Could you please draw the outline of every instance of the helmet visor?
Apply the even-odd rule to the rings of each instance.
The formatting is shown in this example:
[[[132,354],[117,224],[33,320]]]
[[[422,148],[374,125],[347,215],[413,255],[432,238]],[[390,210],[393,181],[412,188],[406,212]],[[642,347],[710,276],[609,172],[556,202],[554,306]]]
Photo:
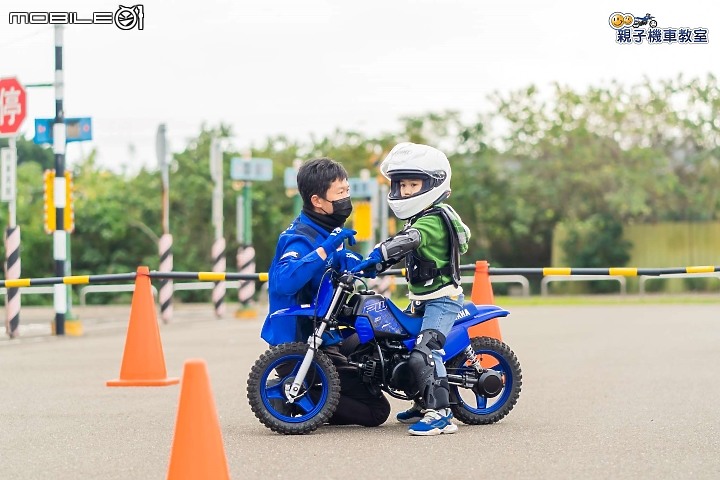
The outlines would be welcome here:
[[[418,196],[428,192],[442,183],[446,176],[445,171],[425,172],[414,170],[396,170],[389,174],[391,182],[390,189],[388,196],[389,200],[399,200]],[[415,181],[421,183],[420,188],[414,191],[410,189],[408,184],[412,184]],[[401,188],[405,183],[405,189]]]

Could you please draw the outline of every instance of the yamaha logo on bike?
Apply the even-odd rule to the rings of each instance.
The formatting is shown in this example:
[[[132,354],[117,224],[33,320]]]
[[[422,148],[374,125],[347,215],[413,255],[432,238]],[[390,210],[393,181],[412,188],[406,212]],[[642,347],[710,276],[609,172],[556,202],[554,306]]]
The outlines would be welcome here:
[[[708,29],[703,27],[660,27],[656,18],[651,14],[640,15],[618,12],[613,12],[609,18],[609,24],[616,33],[615,42],[621,44],[639,44],[643,43],[654,44],[708,44]]]

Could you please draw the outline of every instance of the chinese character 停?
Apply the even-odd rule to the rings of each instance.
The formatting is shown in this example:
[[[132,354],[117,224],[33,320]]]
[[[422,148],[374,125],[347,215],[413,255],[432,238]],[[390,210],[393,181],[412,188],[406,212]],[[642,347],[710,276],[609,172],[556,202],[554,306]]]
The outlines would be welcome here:
[[[15,116],[22,113],[21,106],[19,99],[21,92],[13,87],[7,90],[3,88],[0,91],[0,125],[5,125],[5,117],[9,117],[8,125],[13,125],[15,122]]]

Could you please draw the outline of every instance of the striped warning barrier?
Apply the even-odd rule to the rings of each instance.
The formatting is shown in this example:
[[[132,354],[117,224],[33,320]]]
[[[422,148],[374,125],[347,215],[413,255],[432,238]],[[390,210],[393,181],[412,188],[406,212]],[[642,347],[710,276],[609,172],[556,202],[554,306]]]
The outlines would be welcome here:
[[[251,280],[240,281],[240,284],[237,294],[240,305],[235,314],[235,318],[246,319],[252,319],[257,316],[257,312],[253,305],[253,299],[255,292],[256,282]],[[238,248],[237,259],[237,268],[240,273],[249,274],[255,273],[256,268],[255,263],[255,248],[251,245],[241,246]]]
[[[218,281],[243,280],[248,280],[264,282],[268,281],[268,272],[256,273],[213,272],[167,272],[151,271],[149,275],[151,279],[166,279],[181,280]]]
[[[255,272],[255,249],[251,246],[241,247],[238,250],[237,258],[238,272],[248,274]],[[247,307],[255,292],[255,283],[252,281],[243,282],[238,290],[238,299],[243,307]]]
[[[21,274],[20,243],[20,227],[17,225],[6,229],[5,241],[6,263],[6,277],[9,279],[18,279]],[[6,332],[10,338],[16,338],[20,321],[21,299],[20,290],[16,288],[8,288],[7,292],[6,311]]]
[[[161,318],[164,323],[168,323],[172,318],[173,311],[172,304],[173,288],[172,281],[168,279],[162,279],[159,291],[159,297],[161,312]],[[171,234],[166,233],[162,235],[159,241],[159,246],[160,264],[159,269],[163,272],[170,272],[173,268],[173,258],[172,249],[173,239]]]
[[[720,272],[720,266],[692,266],[688,267],[650,268],[620,268],[616,269],[582,268],[563,269],[551,268],[489,268],[489,274],[529,274],[552,275],[623,275],[627,276],[706,273]],[[0,287],[11,288],[19,288],[32,286],[62,284],[75,285],[94,283],[106,283],[135,280],[136,273],[83,275],[56,277],[8,279],[0,280]],[[268,282],[268,272],[252,273],[214,272],[210,271],[202,272],[173,272],[151,271],[149,277],[155,280],[188,280],[211,281],[249,280],[263,282]],[[393,269],[382,273],[377,276],[398,275],[404,275],[404,269]],[[461,270],[466,271],[470,270],[475,271],[475,265],[462,265]]]
[[[706,275],[712,273],[720,272],[720,266],[687,266],[685,267],[648,268],[621,267],[612,268],[559,268],[555,267],[535,268],[487,268],[488,275],[531,275],[554,276],[580,275],[613,276],[654,276],[688,274]],[[7,278],[0,281],[0,288],[6,288],[8,293],[8,305],[12,303],[11,291],[25,287],[48,285],[60,286],[134,281],[137,273],[82,275],[59,277],[33,278]],[[244,281],[253,285],[254,293],[254,282],[268,282],[268,272],[262,273],[195,272],[151,271],[148,276],[153,280],[160,280],[162,285],[172,285],[172,280],[194,280],[211,282]],[[383,277],[405,274],[405,269],[391,269],[378,275],[378,290],[383,289],[383,294],[387,295],[382,285],[386,281]],[[460,271],[477,271],[477,264],[461,265]]]
[[[226,270],[226,259],[225,255],[226,243],[224,237],[219,237],[213,244],[212,248],[213,272],[220,273],[224,273]],[[225,312],[225,307],[224,300],[226,292],[226,285],[224,281],[216,281],[212,291],[212,300],[217,318],[221,318]]]
[[[620,268],[616,269],[584,268],[561,269],[555,268],[489,268],[489,274],[529,274],[552,275],[622,275],[626,276],[707,273],[720,272],[720,266],[691,266],[687,267],[651,268]],[[80,275],[61,277],[25,278],[0,280],[0,287],[11,288],[19,288],[32,286],[62,284],[75,285],[94,283],[106,283],[135,280],[136,273],[85,275]],[[252,273],[218,272],[207,271],[203,272],[174,272],[152,271],[148,274],[152,280],[189,280],[212,281],[247,280],[268,282],[268,272]],[[377,276],[398,275],[403,275],[405,269],[391,269]],[[462,265],[461,270],[466,271],[470,270],[475,271],[475,265]]]
[[[32,286],[61,284],[72,285],[106,282],[124,281],[135,280],[136,273],[123,273],[120,274],[81,275],[60,277],[34,278],[6,279],[0,281],[0,287],[12,288],[15,287],[19,288]]]
[[[551,267],[521,268],[489,267],[489,275],[539,275],[543,276],[572,275],[602,275],[625,276],[637,276],[641,275],[654,276],[673,274],[680,274],[707,273],[720,272],[720,266],[689,266],[683,267],[644,268],[628,267],[593,268]],[[389,269],[378,276],[387,275],[404,275],[404,269]],[[460,271],[475,271],[475,264],[460,265]]]

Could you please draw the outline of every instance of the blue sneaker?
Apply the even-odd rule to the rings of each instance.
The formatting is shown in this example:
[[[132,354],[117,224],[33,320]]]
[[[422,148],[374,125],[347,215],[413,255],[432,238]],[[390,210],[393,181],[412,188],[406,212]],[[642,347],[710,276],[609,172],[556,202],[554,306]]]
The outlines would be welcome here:
[[[444,434],[451,434],[457,432],[458,428],[452,421],[453,416],[449,408],[438,410],[426,410],[423,418],[413,425],[409,427],[408,433],[411,435],[426,436],[430,436]]]
[[[424,413],[420,406],[416,403],[413,403],[413,406],[409,409],[405,411],[401,412],[396,415],[396,419],[401,423],[406,424],[414,424],[423,419]]]

